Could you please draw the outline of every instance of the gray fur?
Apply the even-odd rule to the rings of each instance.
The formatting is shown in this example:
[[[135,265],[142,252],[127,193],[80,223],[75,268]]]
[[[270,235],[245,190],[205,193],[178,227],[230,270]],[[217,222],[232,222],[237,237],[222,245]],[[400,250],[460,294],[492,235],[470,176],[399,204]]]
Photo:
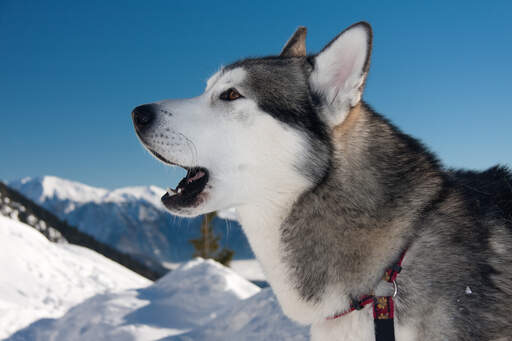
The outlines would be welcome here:
[[[282,227],[282,241],[286,246],[288,262],[295,268],[297,286],[305,299],[318,300],[327,284],[342,280],[353,291],[346,293],[353,298],[372,292],[385,270],[398,256],[412,238],[411,232],[407,231],[408,223],[415,220],[440,190],[441,181],[434,158],[420,150],[409,152],[407,143],[394,140],[395,134],[385,121],[361,108],[361,114],[364,124],[349,132],[344,148],[333,154],[332,170],[324,182],[300,198]],[[369,136],[366,142],[360,136]],[[304,262],[304,258],[315,261]],[[381,250],[385,246],[389,250]]]
[[[314,179],[315,186],[300,197],[281,227],[286,262],[291,270],[295,285],[304,300],[318,302],[329,284],[342,283],[348,291],[340,294],[355,298],[372,292],[389,266],[407,249],[405,266],[397,281],[400,290],[397,299],[397,319],[399,324],[413,325],[420,340],[489,340],[512,337],[512,192],[510,171],[497,167],[484,173],[446,171],[422,144],[402,132],[364,103],[351,112],[357,117],[353,126],[342,134],[329,134],[319,117],[318,104],[306,81],[313,67],[308,58],[264,58],[244,60],[227,68],[242,67],[248,72],[249,86],[262,109],[285,124],[310,136],[310,149],[299,169]],[[499,191],[501,203],[492,201]],[[472,294],[465,294],[465,287],[471,288]]]
[[[445,172],[431,154],[416,141],[405,135],[363,104],[356,126],[334,144],[344,146],[333,154],[332,170],[324,182],[301,196],[281,228],[287,262],[294,272],[295,285],[305,300],[319,301],[327,285],[342,282],[350,291],[343,293],[353,298],[370,293],[377,285],[386,269],[396,260],[404,249],[408,249],[403,271],[398,278],[397,318],[399,323],[413,324],[421,340],[491,340],[503,337],[512,337],[512,219],[512,193],[510,172],[502,168],[490,169],[487,174],[455,172]],[[472,295],[465,294],[465,287],[471,287]],[[494,197],[499,196],[501,203],[495,203]],[[465,185],[464,181],[473,181],[472,186]]]
[[[280,54],[281,57],[306,57],[306,35],[307,31],[306,27],[300,26],[290,38],[285,45],[282,50]]]
[[[330,166],[329,156],[332,148],[330,139],[325,124],[316,113],[315,100],[315,94],[311,93],[308,83],[308,78],[313,66],[308,59],[303,57],[285,58],[268,57],[255,59],[246,59],[227,66],[225,70],[230,70],[241,66],[247,73],[245,88],[249,89],[251,98],[254,98],[262,110],[283,123],[286,127],[297,129],[309,136],[309,148],[306,152],[302,163],[296,165],[297,169],[308,177],[314,183],[318,183],[323,180]]]

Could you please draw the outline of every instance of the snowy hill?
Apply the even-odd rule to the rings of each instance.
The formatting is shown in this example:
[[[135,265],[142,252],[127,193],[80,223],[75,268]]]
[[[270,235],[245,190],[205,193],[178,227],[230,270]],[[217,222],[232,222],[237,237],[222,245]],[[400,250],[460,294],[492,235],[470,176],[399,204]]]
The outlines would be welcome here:
[[[307,340],[308,328],[298,326],[284,317],[270,289],[261,290],[229,269],[210,260],[196,259],[185,264],[165,276],[152,285],[145,288],[95,296],[69,310],[62,318],[40,320],[13,335],[9,340],[52,340],[56,341],[73,340],[97,341],[106,340],[213,340]]]
[[[232,305],[216,318],[202,326],[187,333],[171,336],[161,339],[161,341],[197,341],[201,340],[216,341],[236,340],[251,341],[271,340],[280,341],[304,341],[309,340],[309,327],[300,326],[291,321],[283,314],[275,296],[270,288],[265,288],[259,293],[237,304]]]
[[[39,231],[49,240],[53,242],[64,243],[68,243],[85,247],[95,251],[108,258],[149,279],[154,280],[160,277],[168,271],[163,267],[158,268],[153,265],[151,268],[145,265],[131,257],[97,240],[85,233],[66,223],[44,208],[30,200],[11,188],[0,182],[0,214],[28,225]]]
[[[58,317],[62,315],[72,306],[98,293],[104,293],[149,285],[151,282],[131,271],[91,250],[74,245],[53,243],[35,229],[27,225],[4,216],[0,216],[0,267],[2,271],[0,278],[0,339],[40,318],[47,317]]]
[[[51,176],[35,178],[26,178],[8,183],[8,185],[55,214],[80,230],[123,252],[134,256],[149,265],[156,260],[160,263],[174,263],[189,260],[193,252],[192,245],[187,241],[198,236],[200,219],[183,219],[174,217],[167,213],[159,200],[164,190],[155,186],[122,188],[110,191]],[[222,236],[221,245],[235,250],[235,259],[253,258],[245,236],[236,222],[215,219],[214,224],[215,232]]]

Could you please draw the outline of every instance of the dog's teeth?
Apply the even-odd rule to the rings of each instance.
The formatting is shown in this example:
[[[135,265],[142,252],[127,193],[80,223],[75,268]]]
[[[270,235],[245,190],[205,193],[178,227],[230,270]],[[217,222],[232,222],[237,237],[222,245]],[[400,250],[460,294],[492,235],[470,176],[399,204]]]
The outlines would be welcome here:
[[[182,192],[182,188],[178,188],[177,191],[178,195],[179,194]]]
[[[176,193],[176,191],[174,189],[170,188],[168,188],[167,191],[168,195],[171,196],[175,195]]]

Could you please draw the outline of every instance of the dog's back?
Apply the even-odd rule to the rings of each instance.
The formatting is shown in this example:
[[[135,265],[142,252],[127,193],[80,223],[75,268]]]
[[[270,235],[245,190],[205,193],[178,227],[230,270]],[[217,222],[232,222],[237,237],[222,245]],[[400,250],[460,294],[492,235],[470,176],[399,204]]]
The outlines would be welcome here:
[[[404,315],[415,315],[413,311],[420,312],[415,318],[418,322],[423,319],[422,326],[418,326],[418,334],[430,339],[483,340],[508,340],[512,338],[512,329],[510,324],[512,312],[512,174],[506,167],[496,166],[484,171],[452,170],[446,173],[443,192],[439,200],[419,224],[417,243],[421,250],[414,255],[409,266],[404,273],[401,304],[409,311]],[[423,281],[427,285],[419,287],[411,283]],[[415,305],[431,306],[425,310]],[[457,317],[446,320],[447,316]],[[439,326],[436,332],[435,324]]]
[[[496,166],[482,172],[463,170],[458,170],[450,172],[452,179],[459,187],[467,199],[472,211],[482,217],[493,220],[500,220],[512,233],[512,174],[509,169],[501,166]]]

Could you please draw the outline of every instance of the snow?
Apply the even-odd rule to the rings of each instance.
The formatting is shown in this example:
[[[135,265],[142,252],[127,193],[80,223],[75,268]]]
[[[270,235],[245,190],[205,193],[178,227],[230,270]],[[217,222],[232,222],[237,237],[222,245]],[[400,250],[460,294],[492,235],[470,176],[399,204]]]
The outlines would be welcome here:
[[[48,239],[53,242],[63,243],[67,243],[67,241],[58,230],[53,227],[48,225],[45,220],[39,219],[30,213],[24,222],[35,229],[40,232]],[[9,197],[7,197],[0,193],[0,215],[2,215],[17,221],[20,221],[20,212],[26,212],[26,207],[20,203],[15,201],[11,201]]]
[[[76,245],[51,243],[39,232],[30,226],[0,215],[0,267],[2,271],[0,278],[0,339],[40,318],[61,316],[72,306],[96,294],[145,286],[151,283],[148,280],[91,250]]]
[[[308,329],[295,324],[284,316],[275,297],[270,289],[260,289],[231,270],[211,260],[196,259],[180,266],[153,284],[144,288],[126,290],[121,292],[98,295],[89,299],[69,310],[61,319],[43,319],[16,333],[9,340],[16,341],[31,340],[51,340],[55,341],[74,340],[90,340],[94,341],[109,340],[233,340],[308,340]]]
[[[267,287],[268,285],[266,278],[259,262],[255,259],[244,259],[240,260],[232,260],[229,266],[232,270],[245,279],[250,281],[260,287]],[[182,262],[175,263],[171,262],[163,262],[162,265],[167,269],[173,271],[185,263]]]
[[[42,191],[39,200],[42,201],[46,198],[55,198],[71,200],[81,203],[95,200],[95,198],[105,195],[107,191],[103,189],[97,188],[52,176],[45,176],[42,180]]]
[[[266,281],[264,273],[259,262],[255,259],[248,259],[246,260],[234,260],[230,263],[230,267],[236,272],[246,279],[253,281]]]
[[[92,202],[97,203],[111,202],[112,203],[121,203],[139,200],[144,200],[150,202],[156,207],[164,209],[160,201],[160,197],[165,193],[164,189],[154,186],[140,186],[128,187],[111,190],[94,187],[77,182],[53,176],[44,176],[36,178],[26,177],[9,183],[10,186],[16,189],[21,189],[26,196],[40,203],[50,199],[68,201],[80,204]]]
[[[252,341],[269,340],[292,340],[296,341],[309,340],[309,329],[303,326],[299,326],[291,321],[283,314],[275,296],[270,288],[266,288],[256,295],[238,304],[232,306],[221,314],[215,319],[201,327],[194,330],[188,333],[169,337],[162,340],[171,341],[193,341],[204,340],[213,341],[236,340]]]
[[[232,260],[229,265],[231,269],[244,278],[250,281],[266,281],[266,278],[259,262],[255,259],[243,259],[239,260]],[[183,262],[174,263],[172,262],[163,262],[164,267],[170,270],[174,270],[184,264]]]
[[[258,262],[253,259],[233,260],[231,270],[211,260],[198,259],[185,263],[170,259],[165,264],[175,269],[154,284],[90,250],[72,245],[51,243],[36,230],[20,222],[0,216],[0,265],[5,275],[0,277],[0,339],[9,336],[8,340],[142,340],[308,340],[308,328],[296,325],[285,317],[271,289],[261,289],[247,280],[263,281],[265,276]],[[39,180],[23,179],[18,183],[24,186],[22,192],[37,201],[42,196],[46,196],[45,203],[73,211],[83,208],[82,215],[64,215],[78,222],[86,222],[100,231],[110,232],[115,224],[101,224],[113,215],[119,215],[121,222],[133,221],[133,226],[155,234],[162,218],[169,219],[165,212],[157,209],[163,189],[156,187],[131,187],[110,191],[96,188],[53,177],[45,177]],[[107,205],[92,215],[85,214],[96,208],[86,201],[116,204],[125,201],[128,214],[119,212],[124,206]],[[174,241],[179,235],[187,242],[187,229],[180,228],[179,233],[168,236]],[[151,250],[169,249],[169,245],[150,243]],[[229,237],[237,236],[238,230],[228,229]],[[125,239],[129,230],[118,230]],[[134,240],[141,241],[141,234],[137,233]],[[236,212],[232,210],[228,212],[234,216]]]
[[[141,186],[137,186],[135,187],[128,187],[122,188],[107,192],[108,193],[101,198],[101,201],[105,202],[109,202],[120,203],[133,201],[142,200],[149,202],[162,210],[164,210],[163,206],[160,199],[164,194],[165,190],[156,186],[151,186],[147,187]]]

